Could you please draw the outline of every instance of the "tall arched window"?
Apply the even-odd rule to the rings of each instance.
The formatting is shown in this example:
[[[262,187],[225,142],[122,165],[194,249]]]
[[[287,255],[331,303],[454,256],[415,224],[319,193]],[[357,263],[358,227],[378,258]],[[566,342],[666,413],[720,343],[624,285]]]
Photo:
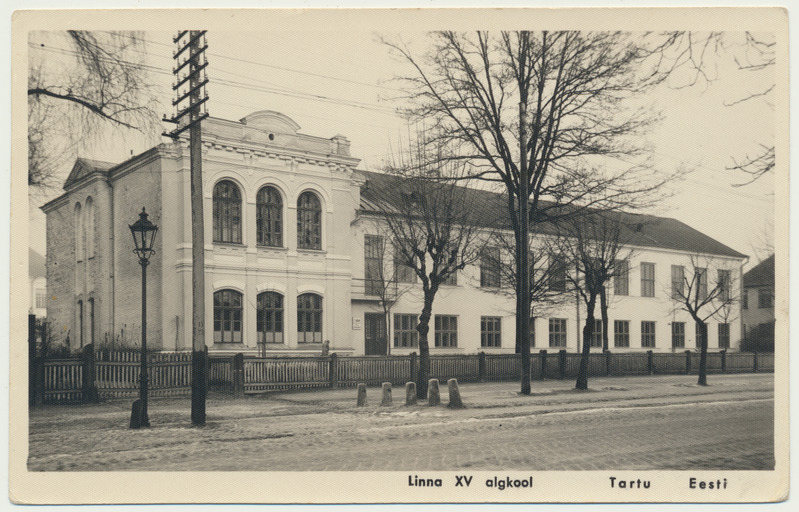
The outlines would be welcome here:
[[[241,196],[238,188],[232,181],[224,180],[216,184],[213,193],[213,242],[241,243],[242,239],[241,218]]]
[[[93,258],[95,255],[95,245],[94,241],[95,235],[95,210],[92,197],[88,197],[85,204],[86,213],[85,211],[86,218],[84,227],[86,242],[86,258]]]
[[[283,296],[275,292],[263,292],[257,296],[257,321],[258,343],[283,343]]]
[[[84,258],[84,239],[85,235],[83,227],[83,221],[81,204],[76,202],[74,214],[74,222],[75,230],[74,234],[75,238],[75,251],[76,261],[82,261]]]
[[[214,293],[214,342],[228,343],[237,342],[242,342],[242,294],[234,290],[221,290]]]
[[[307,191],[300,195],[297,205],[298,247],[302,249],[312,249],[321,250],[321,205],[319,200],[314,193]]]
[[[322,297],[313,293],[306,293],[297,296],[297,309],[298,343],[322,343]]]
[[[267,186],[260,189],[257,195],[256,204],[257,244],[260,245],[274,247],[282,247],[282,200],[278,191],[274,187]]]

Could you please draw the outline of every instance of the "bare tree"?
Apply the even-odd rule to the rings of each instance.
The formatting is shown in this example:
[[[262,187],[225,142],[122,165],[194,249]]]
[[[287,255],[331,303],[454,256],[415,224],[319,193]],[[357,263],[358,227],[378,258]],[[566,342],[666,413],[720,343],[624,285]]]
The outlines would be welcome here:
[[[145,64],[145,47],[139,32],[96,32],[71,30],[57,33],[35,32],[30,35],[31,57],[29,63],[28,88],[29,123],[29,186],[45,189],[54,185],[58,166],[67,157],[74,157],[76,151],[96,141],[107,128],[138,131],[147,135],[158,127],[154,87]]]
[[[670,84],[676,88],[697,86],[707,87],[714,82],[721,79],[722,73],[718,70],[725,59],[732,59],[739,72],[756,73],[774,68],[776,61],[776,38],[773,34],[746,32],[700,32],[678,31],[664,34],[664,38],[653,53],[659,56],[658,67],[660,74],[670,77]],[[738,172],[747,180],[732,186],[740,187],[751,183],[765,175],[773,172],[775,164],[775,148],[773,143],[761,143],[753,154],[747,154],[742,157],[733,157],[733,162],[726,169]],[[764,100],[768,108],[773,110],[774,105],[771,99],[776,85],[772,75],[759,90],[752,91],[725,103],[730,106],[756,99]]]
[[[672,287],[670,294],[676,309],[688,312],[695,323],[697,330],[697,343],[700,350],[700,357],[698,385],[707,385],[707,347],[708,343],[707,328],[707,321],[712,317],[722,318],[725,322],[731,317],[733,305],[738,302],[733,293],[734,282],[732,269],[728,269],[716,263],[713,258],[697,255],[693,255],[690,260],[692,267],[690,274],[683,269],[681,278],[672,274]],[[714,287],[709,286],[711,267],[716,267],[717,274]]]
[[[587,313],[584,326],[580,364],[576,384],[577,389],[584,390],[588,388],[588,366],[590,350],[595,333],[595,308],[600,297],[606,296],[606,288],[612,279],[624,272],[626,267],[623,263],[629,261],[632,251],[626,248],[625,230],[622,215],[617,213],[592,212],[573,219],[559,228],[561,235],[557,241],[560,252],[568,258],[571,271],[567,272],[567,278],[585,304]],[[603,341],[606,332],[605,327],[607,323],[607,309],[602,311],[603,325]],[[603,304],[607,308],[607,299]]]
[[[501,184],[507,192],[507,212],[513,223],[515,267],[529,270],[529,227],[547,218],[549,208],[566,204],[613,204],[643,183],[644,166],[624,165],[620,171],[599,173],[591,162],[599,158],[628,161],[641,154],[640,139],[635,138],[656,118],[647,109],[624,109],[624,101],[655,81],[645,65],[649,52],[637,37],[618,32],[513,32],[465,34],[445,31],[431,34],[432,43],[429,52],[418,58],[402,41],[387,41],[393,52],[413,68],[412,76],[404,78],[410,89],[407,98],[413,106],[405,112],[411,119],[426,120],[429,143],[450,149],[442,158],[466,163],[467,176]],[[530,394],[528,313],[531,309],[530,272],[516,271],[517,342],[522,352],[521,393]]]
[[[417,394],[420,399],[426,397],[429,372],[429,345],[428,336],[434,300],[441,285],[452,276],[477,260],[481,252],[483,235],[470,212],[469,189],[455,184],[417,174],[403,176],[396,187],[385,188],[375,193],[375,199],[384,214],[382,219],[390,236],[390,242],[394,249],[395,264],[411,270],[421,283],[423,303],[416,329],[419,335],[419,368],[417,376]],[[396,173],[403,173],[398,169],[392,169]]]

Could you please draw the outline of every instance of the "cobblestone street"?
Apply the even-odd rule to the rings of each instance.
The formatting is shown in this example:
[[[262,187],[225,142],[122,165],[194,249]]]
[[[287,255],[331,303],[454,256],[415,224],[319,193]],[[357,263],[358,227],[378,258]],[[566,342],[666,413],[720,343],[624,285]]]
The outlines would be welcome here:
[[[130,400],[87,406],[46,406],[30,411],[29,469],[34,471],[207,470],[304,471],[411,470],[593,470],[616,469],[772,469],[774,464],[773,431],[773,375],[752,375],[711,375],[708,387],[695,386],[695,376],[671,376],[592,379],[588,392],[575,392],[571,381],[533,382],[533,396],[519,396],[517,383],[461,384],[465,409],[404,405],[404,389],[394,387],[394,406],[380,407],[380,388],[368,388],[368,406],[356,408],[354,389],[283,392],[234,399],[213,396],[208,399],[208,424],[201,429],[189,426],[189,399],[152,399],[150,405],[151,429],[128,431]],[[444,385],[442,403],[448,403]]]

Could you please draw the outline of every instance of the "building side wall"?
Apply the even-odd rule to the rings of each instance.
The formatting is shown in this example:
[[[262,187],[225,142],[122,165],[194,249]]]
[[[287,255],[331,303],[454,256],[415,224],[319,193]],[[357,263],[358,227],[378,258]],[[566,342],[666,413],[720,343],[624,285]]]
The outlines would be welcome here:
[[[163,217],[161,201],[162,193],[160,158],[152,158],[138,164],[134,170],[121,173],[113,178],[112,185],[113,215],[112,235],[114,240],[114,329],[113,333],[115,346],[140,347],[142,310],[142,269],[137,256],[133,251],[135,247],[129,226],[138,220],[140,212],[145,208],[150,221],[162,228],[167,219]],[[171,297],[175,292],[163,290],[162,281],[162,267],[160,262],[163,252],[163,238],[159,232],[154,245],[155,252],[147,269],[147,348],[160,349],[164,346],[163,337],[162,306],[164,297]]]

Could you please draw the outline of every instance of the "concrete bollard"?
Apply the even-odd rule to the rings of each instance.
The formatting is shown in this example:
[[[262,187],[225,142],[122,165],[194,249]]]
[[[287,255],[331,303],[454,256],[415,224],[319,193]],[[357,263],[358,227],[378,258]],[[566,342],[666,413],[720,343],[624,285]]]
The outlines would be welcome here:
[[[428,406],[435,406],[440,405],[440,400],[439,381],[436,379],[430,379],[428,385]]]
[[[383,382],[382,385],[382,397],[381,406],[392,406],[392,397],[391,382]]]
[[[448,380],[449,403],[447,407],[457,409],[464,407],[459,391],[457,379],[453,378]]]
[[[367,402],[366,397],[366,384],[360,383],[357,386],[357,406],[360,407],[366,406]]]
[[[416,386],[415,382],[407,382],[405,387],[406,391],[406,401],[405,406],[417,405]]]

